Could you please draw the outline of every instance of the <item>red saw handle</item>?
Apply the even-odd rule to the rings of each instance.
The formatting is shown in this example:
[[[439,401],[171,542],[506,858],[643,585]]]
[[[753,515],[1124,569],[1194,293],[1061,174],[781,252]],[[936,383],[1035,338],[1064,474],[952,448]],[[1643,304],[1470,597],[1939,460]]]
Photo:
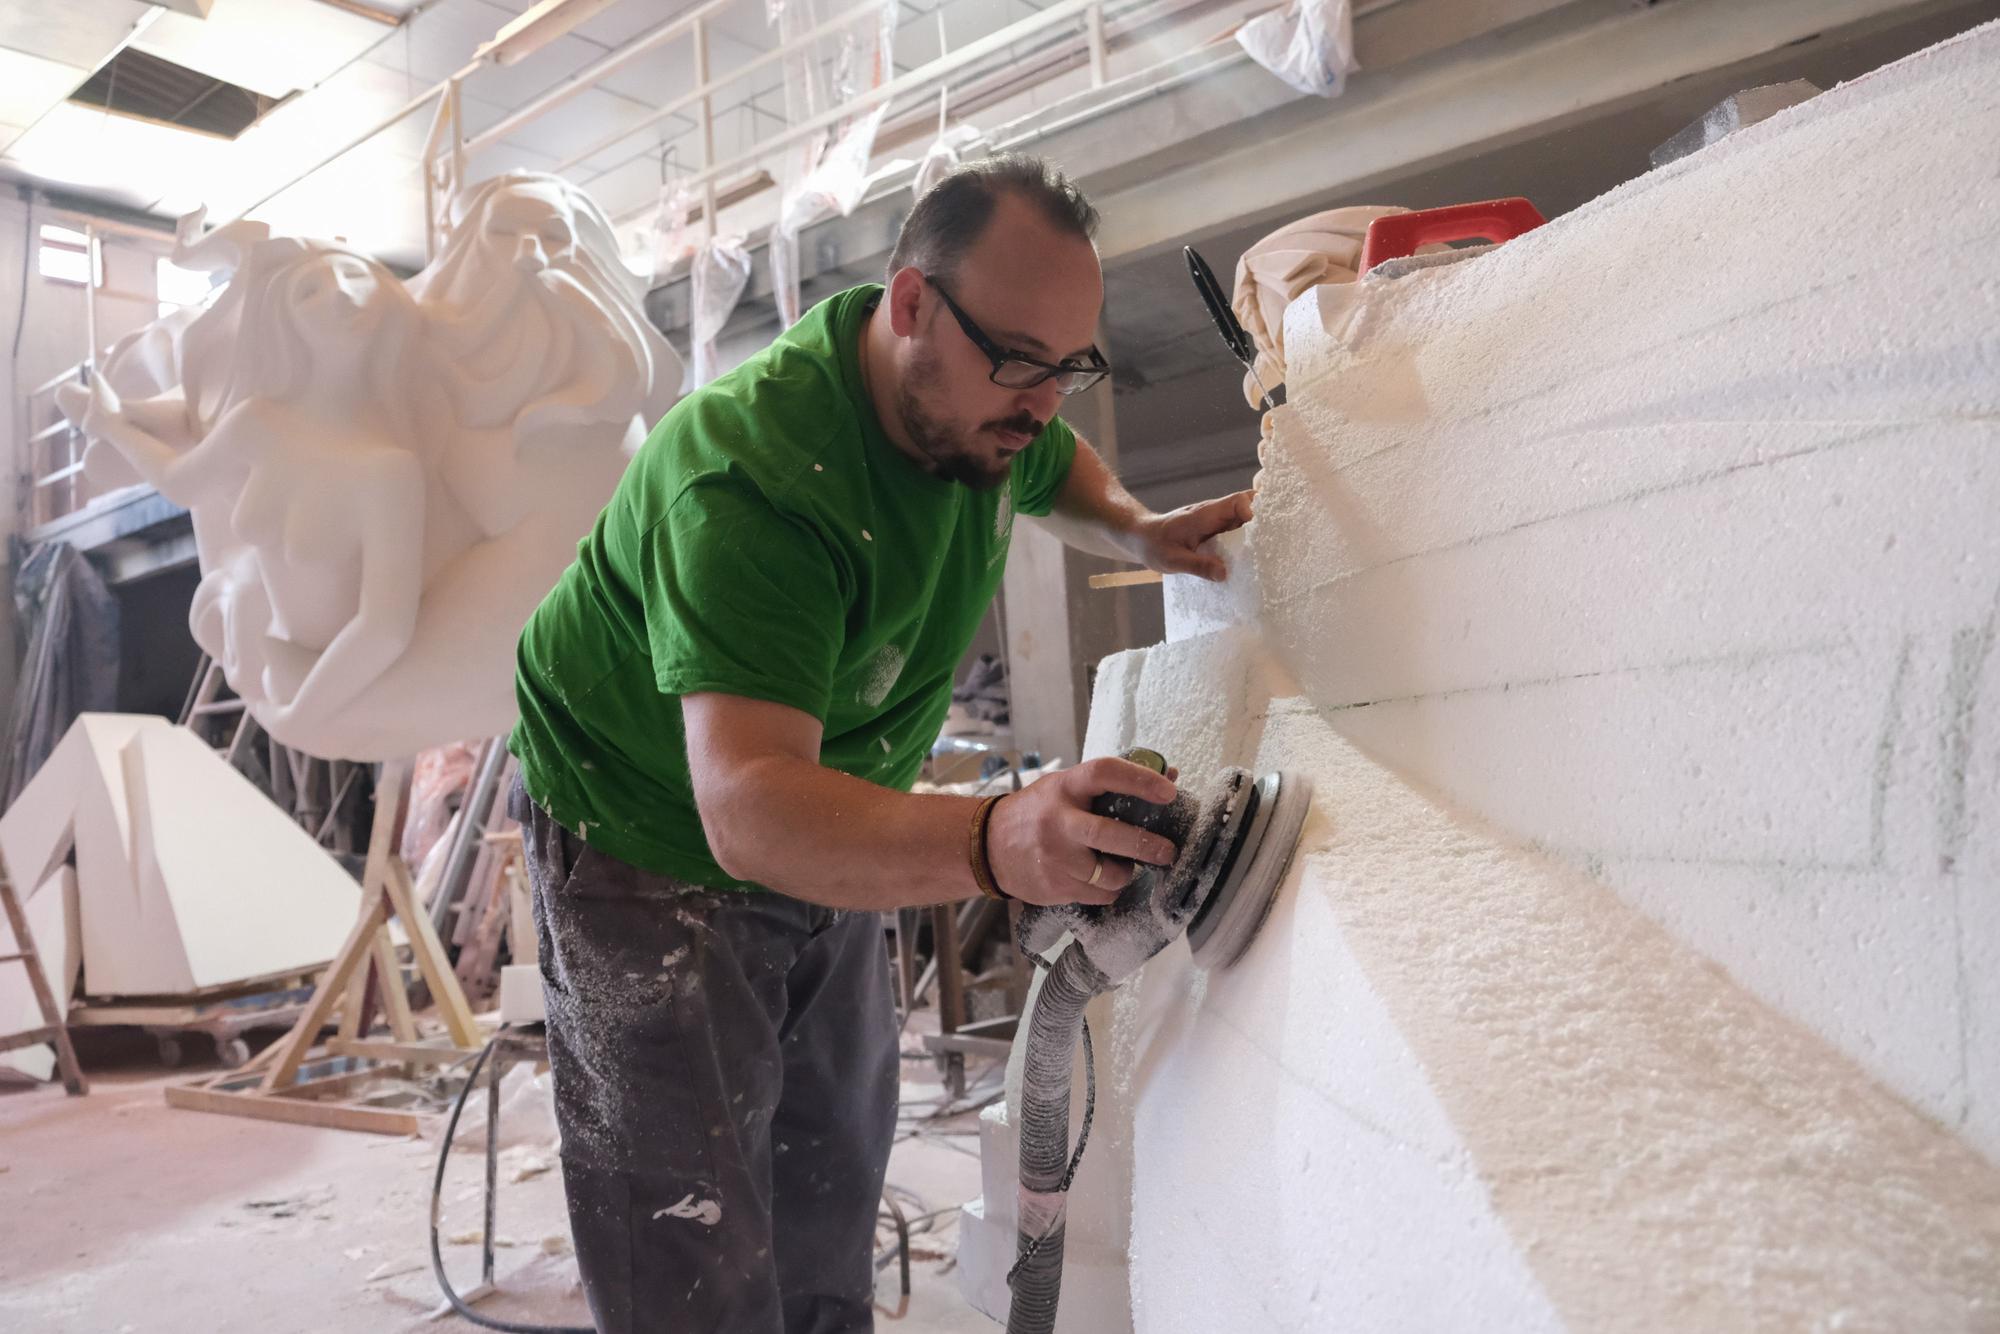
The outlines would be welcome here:
[[[1369,224],[1360,259],[1360,272],[1365,273],[1384,261],[1413,255],[1418,247],[1429,244],[1472,239],[1504,242],[1542,225],[1546,220],[1526,198],[1513,197],[1384,216]]]

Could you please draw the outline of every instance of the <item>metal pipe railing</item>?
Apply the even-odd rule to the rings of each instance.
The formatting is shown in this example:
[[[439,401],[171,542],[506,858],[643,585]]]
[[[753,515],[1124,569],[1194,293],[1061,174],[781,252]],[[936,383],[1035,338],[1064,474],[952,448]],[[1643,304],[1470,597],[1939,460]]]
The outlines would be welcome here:
[[[719,89],[738,82],[771,65],[792,57],[812,42],[881,12],[881,0],[865,0],[862,4],[853,7],[734,69],[719,80],[712,80],[706,73],[705,56],[698,54],[696,87],[682,94],[640,120],[609,135],[559,163],[555,169],[559,172],[566,171],[666,119],[698,101],[707,101]]]
[[[591,66],[587,67],[472,139],[467,144],[468,152],[474,152],[502,140],[519,128],[592,87],[653,48],[702,25],[711,17],[736,4],[739,0],[709,0],[700,7],[667,21],[640,35]]]

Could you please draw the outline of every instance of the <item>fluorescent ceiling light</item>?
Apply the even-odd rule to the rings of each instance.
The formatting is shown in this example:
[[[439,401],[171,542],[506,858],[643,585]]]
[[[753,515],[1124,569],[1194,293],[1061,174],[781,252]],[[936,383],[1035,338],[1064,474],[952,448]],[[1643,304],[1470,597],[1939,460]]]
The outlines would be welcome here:
[[[581,23],[608,8],[619,0],[541,0],[536,4],[503,27],[495,37],[477,50],[475,56],[503,66],[516,63],[569,32]]]

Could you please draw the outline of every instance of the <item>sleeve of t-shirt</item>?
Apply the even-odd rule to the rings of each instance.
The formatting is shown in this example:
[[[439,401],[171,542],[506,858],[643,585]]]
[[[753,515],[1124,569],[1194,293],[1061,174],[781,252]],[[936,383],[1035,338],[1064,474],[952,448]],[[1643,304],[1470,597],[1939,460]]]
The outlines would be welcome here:
[[[838,654],[844,639],[844,598],[834,557],[814,529],[779,510],[749,484],[717,477],[690,484],[645,538],[643,607],[658,689],[667,694],[727,693],[785,704],[825,721]]]
[[[1076,449],[1076,436],[1060,416],[1052,419],[1037,439],[1017,456],[1013,465],[1013,482],[1014,506],[1017,512],[1033,516],[1043,516],[1050,513],[1066,482]]]

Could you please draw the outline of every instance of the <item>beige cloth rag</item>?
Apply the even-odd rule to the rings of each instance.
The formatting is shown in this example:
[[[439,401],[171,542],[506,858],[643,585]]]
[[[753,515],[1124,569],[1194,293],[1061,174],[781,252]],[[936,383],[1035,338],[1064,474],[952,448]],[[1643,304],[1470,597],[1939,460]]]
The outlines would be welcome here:
[[[1381,217],[1410,211],[1397,206],[1355,206],[1324,211],[1291,223],[1256,242],[1241,256],[1236,269],[1232,308],[1257,348],[1254,377],[1245,374],[1244,396],[1253,408],[1263,406],[1257,382],[1273,392],[1285,378],[1283,319],[1285,308],[1305,290],[1324,283],[1353,282],[1369,223]]]

